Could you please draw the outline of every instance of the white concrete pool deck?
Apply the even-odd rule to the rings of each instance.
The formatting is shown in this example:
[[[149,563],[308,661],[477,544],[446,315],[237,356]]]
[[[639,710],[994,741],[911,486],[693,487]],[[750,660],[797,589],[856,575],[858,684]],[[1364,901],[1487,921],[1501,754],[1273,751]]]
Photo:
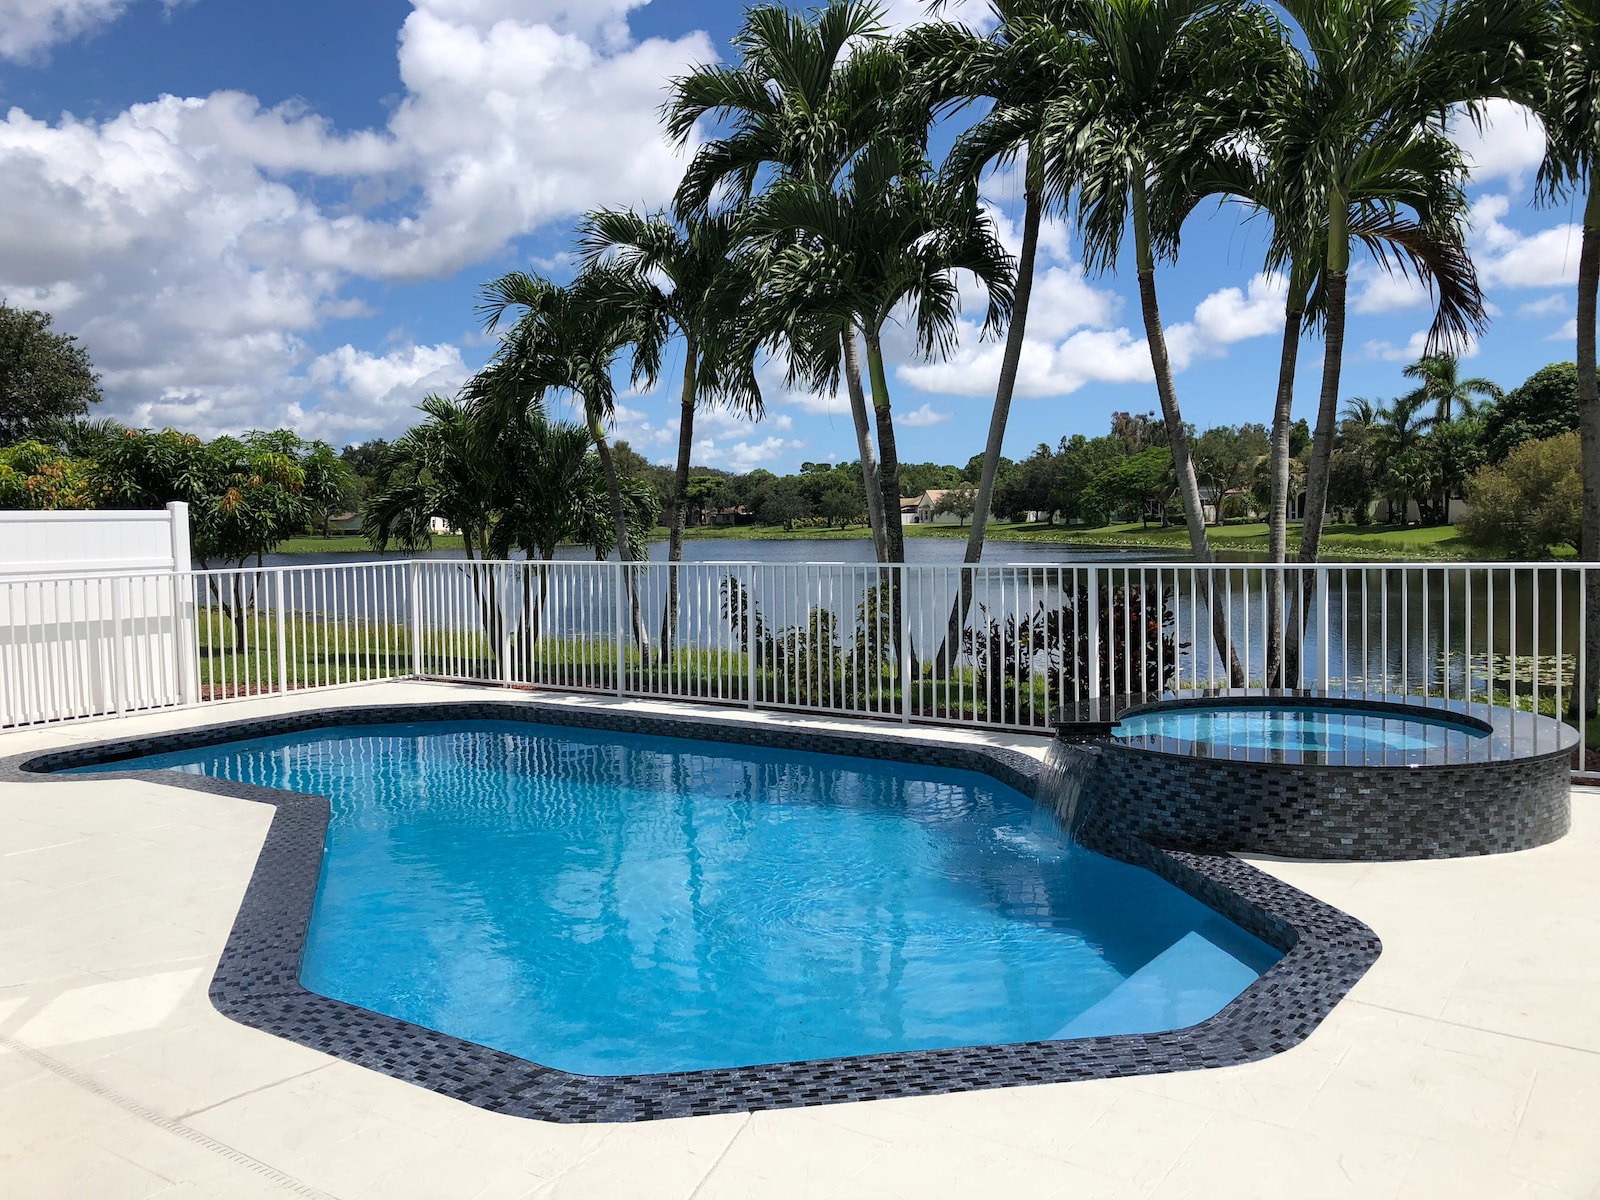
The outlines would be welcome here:
[[[283,1197],[485,1200],[522,1197],[639,1200],[794,1197],[1019,1197],[1422,1198],[1600,1197],[1600,792],[1576,793],[1573,834],[1552,847],[1501,857],[1414,864],[1346,865],[1267,861],[1259,866],[1369,922],[1385,942],[1381,960],[1304,1045],[1262,1063],[1205,1072],[627,1125],[558,1126],[490,1114],[229,1022],[208,1005],[207,985],[272,814],[265,806],[134,781],[0,785],[0,1196],[10,1200]],[[0,754],[307,708],[471,697],[472,688],[405,683],[0,734]],[[909,735],[945,739],[982,735],[911,728]],[[1043,740],[1006,736],[993,741],[1040,751]],[[792,720],[729,712],[729,720]]]

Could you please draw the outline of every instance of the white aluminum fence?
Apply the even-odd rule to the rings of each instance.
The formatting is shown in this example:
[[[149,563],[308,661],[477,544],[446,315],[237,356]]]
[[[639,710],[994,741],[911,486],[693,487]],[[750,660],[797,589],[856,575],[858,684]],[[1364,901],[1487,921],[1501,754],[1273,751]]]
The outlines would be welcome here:
[[[1567,714],[1587,733],[1574,693],[1582,695],[1597,665],[1583,663],[1584,587],[1600,585],[1600,567],[1558,564],[1288,566],[1088,563],[957,566],[726,563],[494,562],[432,560],[0,582],[0,725],[16,725],[393,678],[428,678],[877,717],[900,721],[1041,730],[1098,700],[1227,688],[1308,688],[1342,694],[1443,699]]]

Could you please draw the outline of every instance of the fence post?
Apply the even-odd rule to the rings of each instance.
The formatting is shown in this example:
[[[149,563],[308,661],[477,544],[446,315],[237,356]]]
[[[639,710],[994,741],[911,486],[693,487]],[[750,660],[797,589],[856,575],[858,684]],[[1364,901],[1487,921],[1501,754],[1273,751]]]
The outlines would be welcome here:
[[[276,638],[276,657],[278,677],[278,693],[286,693],[288,689],[287,625],[285,607],[285,569],[279,568],[274,571],[275,584]]]
[[[757,672],[756,666],[755,641],[753,630],[754,620],[753,575],[755,568],[751,568],[751,577],[743,589],[739,610],[742,614],[743,636],[746,663],[747,685],[747,708],[753,710],[756,706]]]
[[[615,693],[620,697],[625,696],[626,608],[626,566],[619,557],[615,574]]]
[[[1100,647],[1100,606],[1098,592],[1099,567],[1091,565],[1085,568],[1088,580],[1089,617],[1088,622],[1088,683],[1089,701],[1094,702],[1101,698]]]
[[[408,561],[407,568],[409,597],[408,609],[411,649],[411,678],[419,680],[424,678],[422,601],[421,574],[423,564],[418,559]]]
[[[501,684],[508,687],[516,681],[512,663],[512,635],[509,611],[509,590],[506,578],[510,570],[510,563],[497,563],[492,566],[491,582],[493,587],[496,610],[500,615],[500,640]]]
[[[113,667],[112,678],[114,708],[119,716],[127,709],[127,659],[124,651],[122,609],[120,598],[122,578],[116,577],[109,580],[112,627],[110,646]]]
[[[185,564],[174,570],[172,578],[173,633],[180,704],[186,705],[200,703],[198,655],[198,603],[195,597],[196,577],[188,573]]]
[[[900,719],[903,724],[909,724],[911,719],[911,701],[913,681],[911,667],[911,644],[908,582],[906,565],[902,563],[895,567],[898,582],[896,604],[899,621],[900,643],[899,672],[901,691],[901,710]]]
[[[1319,646],[1319,684],[1324,694],[1330,693],[1331,635],[1329,620],[1329,591],[1328,568],[1319,566],[1316,570],[1317,623]]]

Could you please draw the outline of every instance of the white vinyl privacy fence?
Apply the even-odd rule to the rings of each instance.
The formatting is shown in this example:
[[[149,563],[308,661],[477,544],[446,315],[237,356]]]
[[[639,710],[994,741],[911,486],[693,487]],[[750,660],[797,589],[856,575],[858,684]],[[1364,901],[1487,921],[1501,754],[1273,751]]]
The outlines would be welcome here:
[[[1583,662],[1585,586],[1600,586],[1600,567],[1560,564],[1282,566],[1090,563],[959,566],[729,563],[491,562],[433,559],[301,567],[0,580],[0,627],[26,632],[0,645],[0,725],[18,725],[388,679],[425,678],[877,717],[899,721],[1043,731],[1056,719],[1084,714],[1090,701],[1227,688],[1306,688],[1350,695],[1427,697],[1568,714],[1582,728],[1581,695],[1597,665]]]

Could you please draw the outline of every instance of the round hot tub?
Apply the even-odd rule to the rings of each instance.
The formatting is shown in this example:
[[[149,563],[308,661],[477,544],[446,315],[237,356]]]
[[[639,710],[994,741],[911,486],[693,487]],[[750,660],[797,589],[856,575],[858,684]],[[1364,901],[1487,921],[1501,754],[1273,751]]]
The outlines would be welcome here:
[[[1083,821],[1106,832],[1130,834],[1160,845],[1206,852],[1239,851],[1318,859],[1399,860],[1501,853],[1545,844],[1566,834],[1570,819],[1570,760],[1577,743],[1577,731],[1552,718],[1487,706],[1295,695],[1267,698],[1254,694],[1160,701],[1123,710],[1108,736],[1095,744],[1099,762],[1087,774]]]

